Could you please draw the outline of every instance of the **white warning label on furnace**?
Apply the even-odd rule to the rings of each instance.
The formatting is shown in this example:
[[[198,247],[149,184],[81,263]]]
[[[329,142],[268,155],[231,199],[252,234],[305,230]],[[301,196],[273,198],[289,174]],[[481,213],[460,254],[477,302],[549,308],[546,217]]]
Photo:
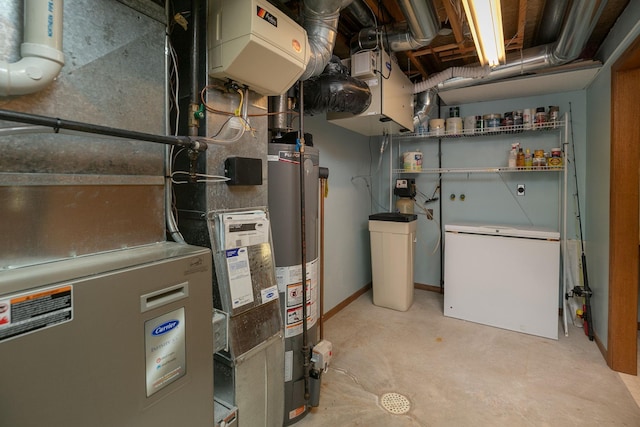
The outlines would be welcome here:
[[[73,300],[72,295],[73,287],[69,285],[55,287],[43,288],[33,291],[3,296],[0,300],[0,342],[73,320]]]

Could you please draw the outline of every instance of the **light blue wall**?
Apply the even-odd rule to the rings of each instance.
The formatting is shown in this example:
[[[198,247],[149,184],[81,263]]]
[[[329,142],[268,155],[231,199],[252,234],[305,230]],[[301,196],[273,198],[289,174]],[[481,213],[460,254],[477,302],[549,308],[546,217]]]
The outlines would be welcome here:
[[[605,64],[587,91],[587,170],[586,185],[589,190],[586,207],[586,243],[585,250],[587,257],[589,283],[593,290],[592,307],[595,333],[606,348],[608,340],[609,266],[609,229],[611,121],[611,67],[620,56],[640,34],[640,2],[635,1],[629,4],[609,34],[596,56]]]
[[[465,222],[506,225],[518,227],[540,227],[559,231],[562,224],[561,212],[564,177],[561,171],[547,172],[485,173],[466,173],[444,174],[438,201],[424,206],[434,209],[435,220],[429,220],[418,208],[418,241],[416,250],[415,281],[419,283],[439,286],[441,281],[441,253],[442,247],[441,228],[444,224]],[[512,143],[519,142],[523,148],[550,150],[560,146],[565,140],[564,129],[459,138],[441,139],[442,168],[486,168],[507,166],[509,149]],[[501,113],[526,108],[554,105],[560,106],[561,115],[568,111],[570,102],[573,115],[573,133],[575,142],[581,203],[585,196],[584,182],[586,155],[585,141],[586,135],[586,91],[575,91],[541,96],[459,105],[461,116]],[[395,137],[393,141],[393,153],[385,152],[383,163],[380,198],[389,203],[389,154],[392,158],[393,168],[401,168],[401,154],[406,151],[423,151],[423,169],[439,167],[438,157],[439,145],[438,139]],[[572,164],[567,172],[568,176],[567,238],[576,240],[578,229],[575,218],[575,181]],[[398,176],[416,179],[417,189],[424,194],[417,197],[420,202],[433,195],[438,183],[438,174],[403,174]],[[525,184],[525,197],[516,196],[517,184]],[[449,106],[442,107],[442,117],[448,117]],[[536,268],[532,261],[532,266],[523,266],[524,271]],[[465,197],[463,202],[460,197],[463,193]]]
[[[597,78],[587,92],[587,101],[588,107],[587,118],[588,124],[587,167],[589,173],[586,179],[586,184],[589,189],[589,196],[585,205],[585,252],[587,260],[589,283],[594,293],[591,301],[593,317],[593,324],[596,334],[606,348],[608,337],[609,260],[609,213],[610,191],[610,120],[611,92],[610,88],[611,72],[609,66],[600,71]]]
[[[400,152],[420,149],[424,155],[424,167],[438,167],[438,142],[392,140],[393,153],[388,149],[384,152],[380,170],[377,170],[381,137],[366,137],[328,123],[322,116],[306,118],[305,130],[314,134],[314,140],[321,153],[321,165],[330,168],[329,197],[325,203],[325,311],[329,310],[371,281],[367,217],[371,213],[390,209],[390,168],[400,168]],[[573,133],[584,235],[589,264],[590,285],[596,290],[593,305],[596,333],[606,345],[608,318],[608,248],[610,71],[611,61],[639,34],[640,2],[631,2],[604,45],[600,59],[607,62],[588,90],[533,97],[460,105],[461,116],[510,111],[530,107],[558,105],[562,113],[568,111],[570,101],[573,112]],[[435,210],[436,220],[430,221],[423,215],[419,215],[415,278],[416,283],[440,285],[440,226],[448,221],[475,221],[521,225],[557,226],[557,191],[555,174],[523,174],[515,173],[501,178],[487,174],[482,178],[462,176],[446,178],[440,201],[426,206]],[[469,139],[449,140],[442,146],[443,166],[506,165],[509,145],[518,138],[524,146],[547,148],[555,147],[554,136],[509,135],[496,138],[484,137]],[[568,180],[568,239],[578,238],[573,170],[570,166]],[[419,190],[431,197],[437,183],[437,175],[416,175]],[[515,184],[525,182],[527,194],[519,203],[513,194]],[[468,197],[463,203],[459,199],[460,192]],[[457,196],[455,201],[449,201],[448,196],[453,193]],[[437,217],[442,202],[443,218]],[[449,109],[447,105],[442,110],[446,118]]]
[[[304,125],[305,131],[313,135],[313,142],[320,152],[320,165],[329,169],[328,196],[325,200],[325,218],[324,309],[325,313],[371,282],[371,271],[368,223],[371,201],[367,184],[371,168],[377,167],[377,155],[372,159],[369,148],[369,138],[329,123],[321,116],[305,117]]]

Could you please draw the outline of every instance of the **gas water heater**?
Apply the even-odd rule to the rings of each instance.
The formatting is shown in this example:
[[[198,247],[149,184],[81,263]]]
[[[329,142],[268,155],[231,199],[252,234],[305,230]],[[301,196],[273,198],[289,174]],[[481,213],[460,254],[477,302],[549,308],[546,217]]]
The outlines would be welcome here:
[[[306,415],[311,404],[305,397],[303,338],[303,297],[301,229],[300,153],[296,149],[295,143],[289,144],[274,140],[268,146],[268,203],[270,212],[276,268],[276,275],[283,318],[285,337],[285,401],[284,422],[285,426],[295,423]],[[319,150],[311,146],[306,146],[304,157],[305,186],[304,190],[305,210],[306,264],[306,278],[307,344],[311,349],[317,342],[317,324],[319,316],[319,277],[318,241]]]

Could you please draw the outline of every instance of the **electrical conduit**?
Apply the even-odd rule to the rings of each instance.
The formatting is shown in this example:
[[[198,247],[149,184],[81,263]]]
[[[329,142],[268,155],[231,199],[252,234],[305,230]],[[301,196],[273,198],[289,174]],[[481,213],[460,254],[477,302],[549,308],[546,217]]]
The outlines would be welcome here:
[[[48,86],[58,75],[64,64],[64,55],[62,51],[63,5],[63,0],[24,0],[24,34],[21,46],[21,53],[22,59],[14,63],[0,60],[0,96],[23,95],[33,93],[41,90]]]

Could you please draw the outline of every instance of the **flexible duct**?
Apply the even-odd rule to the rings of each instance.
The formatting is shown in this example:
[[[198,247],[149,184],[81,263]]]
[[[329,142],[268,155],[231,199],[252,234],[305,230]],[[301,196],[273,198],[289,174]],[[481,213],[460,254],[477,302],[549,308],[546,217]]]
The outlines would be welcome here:
[[[64,55],[62,51],[63,5],[63,0],[24,0],[24,34],[21,46],[21,53],[22,59],[14,63],[0,60],[0,96],[23,95],[40,91],[50,84],[58,75],[64,64]]]
[[[322,113],[329,111],[334,112],[348,112],[354,114],[359,114],[365,111],[371,103],[371,90],[365,81],[349,76],[346,68],[340,62],[339,58],[334,56],[321,75],[309,79],[304,86],[304,113],[310,115]]]
[[[426,80],[415,84],[413,93],[420,93],[439,85],[448,80],[455,78],[460,77],[472,80],[488,76],[491,72],[490,67],[481,67],[452,67],[435,74],[431,76]]]
[[[383,30],[384,36],[381,37],[376,28],[366,28],[360,31],[358,35],[354,37],[351,43],[351,48],[353,53],[366,49],[375,49],[378,45],[379,37],[387,50],[395,52],[414,50],[429,45],[437,35],[440,28],[440,24],[437,13],[432,4],[431,0],[400,0],[398,3],[404,16],[405,16],[407,23],[402,25],[387,26]]]
[[[432,88],[417,94],[415,97],[414,120],[413,119],[414,129],[418,129],[419,127],[424,125],[429,119],[429,115],[434,105],[434,99],[436,95],[436,91]]]
[[[299,80],[303,81],[308,79],[313,76],[320,75],[331,58],[337,35],[337,27],[341,9],[349,5],[353,0],[305,0],[303,9],[304,27],[307,33],[311,55],[308,65]]]
[[[437,85],[439,89],[449,89],[465,87],[496,80],[526,74],[544,68],[561,65],[576,59],[583,50],[592,31],[606,5],[606,0],[585,0],[573,2],[557,42],[528,49],[516,54],[508,55],[507,64],[493,69],[486,75],[477,77],[452,74],[452,77],[464,77],[459,79],[439,82],[433,77],[414,85],[414,93],[419,93]]]

